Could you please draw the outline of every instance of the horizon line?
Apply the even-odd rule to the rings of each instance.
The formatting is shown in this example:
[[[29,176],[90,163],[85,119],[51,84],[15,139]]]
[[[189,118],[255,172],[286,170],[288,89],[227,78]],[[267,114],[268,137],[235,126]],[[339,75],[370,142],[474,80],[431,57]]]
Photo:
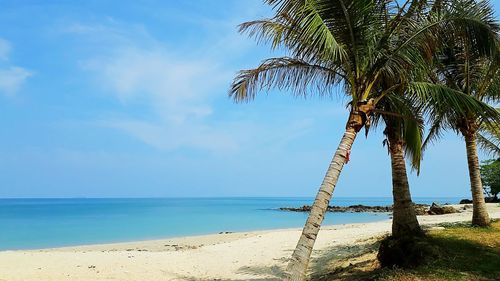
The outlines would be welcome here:
[[[249,199],[253,198],[257,199],[262,198],[262,199],[269,198],[280,198],[303,199],[313,199],[315,196],[149,196],[127,197],[114,197],[110,196],[100,197],[73,196],[72,196],[66,197],[0,197],[0,200],[9,199]],[[335,196],[331,199],[340,198],[392,198],[392,196]],[[459,198],[466,197],[468,196],[412,196],[412,198]]]

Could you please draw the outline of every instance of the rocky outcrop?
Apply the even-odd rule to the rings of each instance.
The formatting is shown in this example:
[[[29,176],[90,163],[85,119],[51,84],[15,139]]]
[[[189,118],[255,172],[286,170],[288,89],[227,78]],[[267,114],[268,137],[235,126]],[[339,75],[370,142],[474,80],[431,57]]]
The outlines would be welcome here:
[[[393,211],[392,206],[377,206],[355,205],[349,206],[328,206],[327,211],[330,212],[345,212],[358,213],[362,212],[385,213],[389,213]],[[455,208],[451,206],[445,205],[441,205],[434,203],[430,206],[425,204],[414,204],[416,215],[440,215],[445,214],[456,213],[461,212]],[[300,207],[282,207],[278,209],[282,211],[303,212],[310,212],[312,207],[308,205],[304,205]]]
[[[458,203],[461,204],[471,204],[474,202],[472,200],[468,199],[463,199]]]
[[[356,205],[352,205],[347,207],[339,206],[328,206],[327,211],[330,212],[392,212],[392,206],[376,206]],[[312,207],[308,205],[304,205],[304,206],[296,208],[292,207],[284,207],[278,209],[284,211],[303,212],[310,212]]]
[[[485,197],[485,202],[488,203],[499,203],[500,201],[500,199],[496,196],[492,197]]]
[[[500,201],[500,199],[497,197],[486,197],[484,198],[486,203],[499,203]],[[473,201],[469,199],[463,199],[458,203],[461,204],[473,204]]]
[[[431,215],[439,215],[446,214],[457,213],[460,211],[451,206],[442,205],[444,206],[442,206],[435,203],[433,203],[429,209],[428,214]]]
[[[429,205],[423,204],[414,204],[415,211],[416,215],[427,215],[428,213]]]

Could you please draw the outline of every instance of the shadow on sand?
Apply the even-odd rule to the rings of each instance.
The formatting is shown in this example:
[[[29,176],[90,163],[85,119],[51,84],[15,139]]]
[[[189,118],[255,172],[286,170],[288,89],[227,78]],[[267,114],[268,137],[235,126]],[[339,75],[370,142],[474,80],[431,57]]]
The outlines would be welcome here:
[[[238,269],[237,273],[245,274],[247,276],[251,274],[252,278],[244,277],[233,279],[212,278],[202,279],[198,277],[193,277],[178,275],[178,277],[172,280],[187,281],[245,281],[249,280],[254,281],[279,281],[283,279],[284,273],[283,269],[277,266],[268,266],[270,267],[262,266],[253,266],[255,267],[248,266],[244,266]]]
[[[369,276],[372,275],[373,270],[377,268],[378,264],[374,259],[376,256],[379,245],[379,239],[372,239],[352,245],[336,246],[323,250],[318,257],[313,260],[311,267],[312,274],[309,279],[312,281],[343,280],[369,280]]]
[[[378,240],[360,242],[356,245],[348,245],[331,247],[316,253],[316,257],[311,262],[310,269],[314,274],[310,276],[310,281],[341,280],[366,280],[362,278],[367,276],[366,272],[356,268],[372,268],[373,260],[371,258],[375,255],[378,248]],[[272,266],[244,266],[238,269],[237,273],[244,275],[246,277],[228,279],[214,278],[201,279],[198,277],[183,276],[179,275],[175,280],[190,281],[245,281],[249,280],[254,281],[279,281],[283,279],[284,273],[284,267],[274,265]],[[285,259],[283,264],[287,265]]]

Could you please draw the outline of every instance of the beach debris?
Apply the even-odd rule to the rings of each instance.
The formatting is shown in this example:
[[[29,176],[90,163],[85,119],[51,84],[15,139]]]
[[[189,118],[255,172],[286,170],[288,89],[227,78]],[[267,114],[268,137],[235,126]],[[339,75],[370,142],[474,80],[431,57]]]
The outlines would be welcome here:
[[[91,265],[87,267],[90,269],[94,269],[97,267],[95,265]]]
[[[181,250],[192,249],[196,249],[200,247],[201,246],[191,245],[186,245],[170,244],[166,244],[163,246],[174,248],[175,251]]]

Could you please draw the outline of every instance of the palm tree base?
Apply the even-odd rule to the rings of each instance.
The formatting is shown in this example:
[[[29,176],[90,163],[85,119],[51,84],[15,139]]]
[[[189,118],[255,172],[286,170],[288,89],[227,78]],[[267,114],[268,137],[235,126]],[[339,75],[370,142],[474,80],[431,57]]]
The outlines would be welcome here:
[[[418,234],[416,235],[411,235],[399,237],[390,236],[381,241],[381,242],[377,256],[381,266],[391,268],[395,267],[402,268],[412,268],[426,263],[439,255],[439,252],[437,248],[427,241],[426,235]]]
[[[479,227],[486,227],[490,226],[491,222],[489,218],[489,217],[481,217],[477,218],[473,218],[472,221],[472,226]]]

